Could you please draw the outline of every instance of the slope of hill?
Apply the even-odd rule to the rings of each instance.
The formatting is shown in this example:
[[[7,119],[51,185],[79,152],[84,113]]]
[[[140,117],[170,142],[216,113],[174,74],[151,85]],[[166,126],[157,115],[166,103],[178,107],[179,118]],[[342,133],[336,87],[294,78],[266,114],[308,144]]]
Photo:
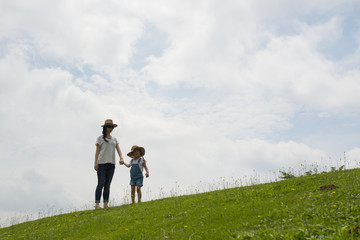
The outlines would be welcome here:
[[[92,210],[60,215],[23,223],[0,229],[0,239],[359,239],[360,217],[359,210],[360,206],[359,169],[352,169],[292,178],[277,182],[222,190],[198,194],[163,199],[131,205],[125,205],[104,210]]]

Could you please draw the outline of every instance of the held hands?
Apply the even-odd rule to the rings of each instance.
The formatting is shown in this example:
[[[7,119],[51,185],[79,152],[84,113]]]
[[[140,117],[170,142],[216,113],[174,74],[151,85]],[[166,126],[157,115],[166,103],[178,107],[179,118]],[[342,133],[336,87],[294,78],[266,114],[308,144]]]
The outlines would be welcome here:
[[[124,160],[122,159],[120,159],[119,163],[120,165],[124,165]]]

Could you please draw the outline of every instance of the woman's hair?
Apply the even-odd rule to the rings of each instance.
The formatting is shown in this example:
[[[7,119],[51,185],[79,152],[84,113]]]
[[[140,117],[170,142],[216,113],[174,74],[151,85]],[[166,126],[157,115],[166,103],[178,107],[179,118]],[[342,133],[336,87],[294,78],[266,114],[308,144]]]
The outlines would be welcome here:
[[[105,136],[106,138],[106,130],[107,126],[105,126],[107,125],[103,126],[103,131],[102,132],[104,141],[107,142],[109,141],[107,140],[106,140]]]

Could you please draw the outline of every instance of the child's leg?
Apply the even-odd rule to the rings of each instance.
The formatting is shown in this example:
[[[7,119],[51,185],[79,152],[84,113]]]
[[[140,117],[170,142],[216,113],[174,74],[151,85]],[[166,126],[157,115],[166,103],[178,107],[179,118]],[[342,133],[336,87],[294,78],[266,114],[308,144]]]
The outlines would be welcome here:
[[[139,204],[141,201],[142,194],[141,191],[141,186],[136,186],[137,190],[138,200]]]
[[[132,203],[135,203],[135,185],[131,185],[131,197]]]

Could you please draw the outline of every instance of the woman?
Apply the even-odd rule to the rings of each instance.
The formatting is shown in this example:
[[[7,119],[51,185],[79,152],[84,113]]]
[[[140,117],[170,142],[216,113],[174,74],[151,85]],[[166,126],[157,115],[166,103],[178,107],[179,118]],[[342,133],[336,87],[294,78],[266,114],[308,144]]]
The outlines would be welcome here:
[[[108,208],[109,197],[110,193],[110,186],[113,176],[115,168],[115,148],[120,158],[119,164],[123,162],[122,154],[117,139],[111,136],[111,133],[116,126],[117,128],[117,124],[114,124],[111,119],[107,119],[102,127],[103,127],[102,135],[97,138],[96,143],[96,147],[94,168],[97,172],[98,182],[95,193],[95,209],[100,209],[100,199],[103,190],[103,198],[104,208]]]

